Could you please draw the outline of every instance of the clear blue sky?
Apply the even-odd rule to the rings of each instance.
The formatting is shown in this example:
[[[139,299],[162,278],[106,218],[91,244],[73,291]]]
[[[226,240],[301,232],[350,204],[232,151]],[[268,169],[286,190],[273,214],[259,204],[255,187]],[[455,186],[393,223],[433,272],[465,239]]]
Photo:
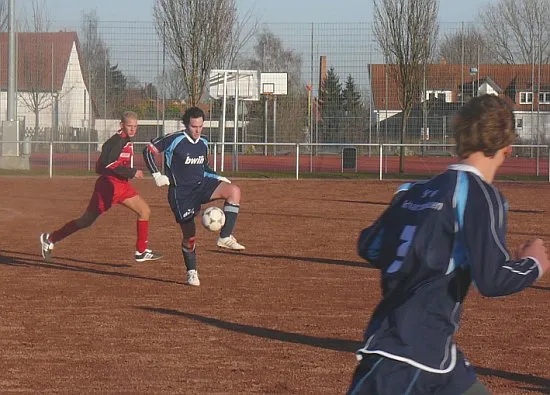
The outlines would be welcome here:
[[[261,22],[268,23],[349,22],[363,22],[372,20],[372,0],[339,0],[333,1],[311,0],[236,0],[239,9],[243,12],[252,9]],[[53,22],[63,21],[70,22],[79,22],[83,11],[96,10],[100,21],[152,21],[151,11],[154,0],[96,0],[92,1],[72,0],[45,0]],[[488,3],[494,3],[498,0],[440,0],[440,22],[466,22],[473,21],[478,10]]]

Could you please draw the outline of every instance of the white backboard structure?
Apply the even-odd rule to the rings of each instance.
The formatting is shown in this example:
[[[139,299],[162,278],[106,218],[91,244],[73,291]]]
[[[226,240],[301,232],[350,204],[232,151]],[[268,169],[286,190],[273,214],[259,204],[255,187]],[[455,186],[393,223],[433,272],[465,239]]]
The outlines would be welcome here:
[[[260,94],[283,95],[287,95],[288,80],[287,73],[266,72],[262,72],[260,78]]]
[[[212,99],[223,99],[222,112],[222,121],[220,126],[221,132],[221,142],[223,143],[221,147],[221,171],[224,172],[225,145],[226,113],[227,99],[232,98],[234,102],[234,131],[233,135],[234,141],[233,153],[234,157],[233,165],[236,166],[237,156],[238,116],[239,100],[248,101],[259,101],[260,97],[260,89],[259,72],[256,70],[232,70],[223,69],[219,70],[211,70],[209,77],[209,94]]]
[[[209,78],[209,88],[208,88],[210,97],[215,100],[224,98],[224,89],[226,98],[232,97],[233,99],[238,94],[238,100],[255,101],[259,101],[260,89],[259,72],[256,70],[211,70]],[[238,86],[237,85],[237,80],[239,81]]]

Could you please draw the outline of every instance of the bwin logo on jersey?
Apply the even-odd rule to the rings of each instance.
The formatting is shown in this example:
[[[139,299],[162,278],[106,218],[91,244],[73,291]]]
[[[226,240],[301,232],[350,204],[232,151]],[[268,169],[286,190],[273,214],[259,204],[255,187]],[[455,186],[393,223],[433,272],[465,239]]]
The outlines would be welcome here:
[[[203,155],[200,156],[196,158],[192,158],[188,156],[186,158],[185,163],[186,165],[193,164],[203,164],[205,159]]]

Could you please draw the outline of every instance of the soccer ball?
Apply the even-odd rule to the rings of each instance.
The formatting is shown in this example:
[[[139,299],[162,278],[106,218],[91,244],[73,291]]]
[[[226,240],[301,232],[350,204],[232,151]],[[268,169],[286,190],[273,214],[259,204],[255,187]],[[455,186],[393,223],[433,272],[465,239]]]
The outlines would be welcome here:
[[[219,208],[215,206],[211,206],[206,209],[203,213],[201,221],[203,226],[210,231],[215,232],[219,231],[225,223],[225,215],[223,211]]]

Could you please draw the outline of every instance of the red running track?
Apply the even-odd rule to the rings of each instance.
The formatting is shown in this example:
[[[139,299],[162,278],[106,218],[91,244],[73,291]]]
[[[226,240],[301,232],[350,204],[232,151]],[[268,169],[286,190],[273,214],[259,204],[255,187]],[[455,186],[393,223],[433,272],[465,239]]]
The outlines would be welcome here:
[[[237,160],[237,171],[248,172],[289,172],[294,173],[296,169],[296,157],[291,155],[270,156],[256,155],[240,155]],[[499,171],[499,175],[521,176],[548,176],[548,158],[538,160],[539,169],[537,175],[537,160],[533,158],[508,158]],[[408,156],[405,160],[405,173],[416,174],[436,174],[442,171],[450,164],[457,163],[457,159],[452,157]],[[308,172],[338,173],[342,171],[342,157],[331,155],[321,155],[315,156],[301,155],[299,162],[299,172]],[[92,152],[89,159],[87,153],[54,153],[53,160],[53,168],[67,170],[87,170],[90,161],[92,171],[95,167],[95,162],[99,156],[99,152]],[[357,161],[357,172],[378,174],[380,159],[376,156],[358,156]],[[49,168],[49,153],[32,153],[30,160],[31,169],[38,169]],[[383,157],[383,173],[398,173],[399,167],[399,157]],[[233,171],[232,155],[225,155],[224,171]],[[141,155],[135,155],[135,166],[144,169],[145,167]],[[219,171],[221,163],[221,158],[218,154],[216,162]],[[355,169],[346,169],[346,172],[353,172]]]

